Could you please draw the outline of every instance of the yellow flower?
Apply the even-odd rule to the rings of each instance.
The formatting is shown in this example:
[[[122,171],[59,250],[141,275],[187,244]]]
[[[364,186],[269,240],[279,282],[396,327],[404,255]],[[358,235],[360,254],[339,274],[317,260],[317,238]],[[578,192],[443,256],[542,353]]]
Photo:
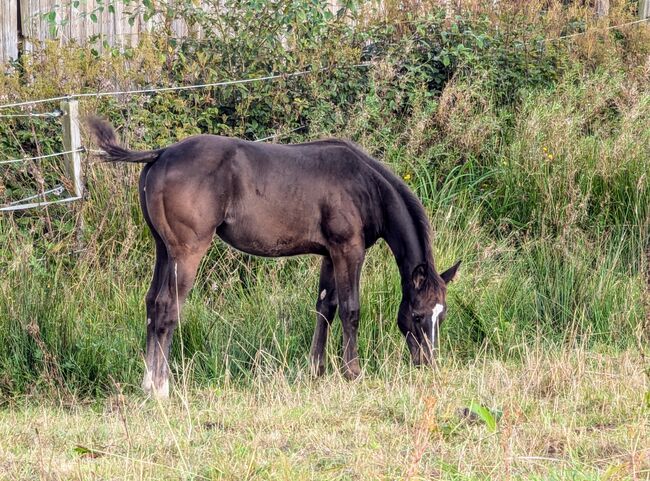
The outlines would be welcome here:
[[[549,160],[553,160],[553,156],[552,154],[548,154],[548,156]]]
[[[405,181],[409,181],[411,179],[411,175],[412,174],[408,173],[404,175],[403,178]]]
[[[548,151],[547,147],[543,147],[543,151],[546,152]]]

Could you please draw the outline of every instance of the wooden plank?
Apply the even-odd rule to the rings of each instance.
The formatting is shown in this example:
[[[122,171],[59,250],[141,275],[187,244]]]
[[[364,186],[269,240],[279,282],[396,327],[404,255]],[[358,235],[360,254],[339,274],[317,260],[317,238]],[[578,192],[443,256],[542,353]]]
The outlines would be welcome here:
[[[0,60],[3,64],[11,59],[17,58],[18,54],[17,3],[14,1],[6,1],[0,2]]]
[[[34,46],[32,40],[35,30],[35,26],[32,20],[29,16],[30,6],[30,0],[19,0],[21,7],[21,28],[23,35],[23,47],[24,51],[28,52],[32,51]]]
[[[80,8],[75,8],[72,2],[68,2],[64,11],[68,19],[67,26],[67,35],[69,40],[74,40],[80,43],[80,40],[85,36],[80,34],[81,22],[80,15]]]

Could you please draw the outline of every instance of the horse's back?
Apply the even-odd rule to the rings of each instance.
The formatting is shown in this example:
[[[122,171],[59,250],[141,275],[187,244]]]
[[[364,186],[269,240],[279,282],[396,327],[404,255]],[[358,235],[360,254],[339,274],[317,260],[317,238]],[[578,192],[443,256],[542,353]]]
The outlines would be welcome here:
[[[216,231],[226,242],[243,251],[264,256],[286,256],[312,252],[325,254],[332,243],[345,243],[353,239],[359,240],[377,230],[374,226],[381,221],[382,214],[380,209],[375,174],[344,141],[331,140],[291,145],[265,144],[218,136],[202,135],[189,138],[169,147],[147,174],[146,187],[161,198],[157,203],[173,211],[183,225],[193,225],[199,222],[215,227]]]

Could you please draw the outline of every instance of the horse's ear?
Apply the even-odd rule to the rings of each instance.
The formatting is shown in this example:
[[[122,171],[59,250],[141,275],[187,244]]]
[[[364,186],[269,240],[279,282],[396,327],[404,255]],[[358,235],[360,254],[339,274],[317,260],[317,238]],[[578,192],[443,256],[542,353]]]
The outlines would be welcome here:
[[[427,268],[425,264],[419,264],[413,271],[412,275],[412,279],[413,285],[417,291],[420,291],[425,285],[427,281]]]
[[[450,268],[440,274],[441,278],[444,280],[445,284],[449,284],[455,277],[457,273],[459,267],[461,263],[460,259],[459,261]]]

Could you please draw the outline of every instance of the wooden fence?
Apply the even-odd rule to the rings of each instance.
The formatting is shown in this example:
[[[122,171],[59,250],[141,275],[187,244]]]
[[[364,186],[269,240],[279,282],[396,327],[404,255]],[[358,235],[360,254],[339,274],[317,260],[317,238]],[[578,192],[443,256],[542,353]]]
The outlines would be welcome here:
[[[136,43],[139,34],[152,28],[157,17],[144,22],[142,4],[140,0],[133,1],[126,7],[123,1],[89,0],[0,0],[0,64],[18,57],[20,51],[30,51],[38,44],[48,39],[56,39],[63,43],[73,41],[83,44],[89,40],[98,37],[112,45]],[[174,20],[171,25],[174,34],[179,37],[186,35],[188,30],[183,21]],[[171,0],[181,2],[187,0]]]
[[[83,44],[97,35],[112,45],[136,43],[139,34],[151,28],[157,19],[151,19],[145,22],[142,13],[138,14],[133,12],[144,5],[142,0],[131,1],[129,6],[125,6],[123,1],[95,0],[0,0],[0,64],[16,58],[20,51],[30,51],[37,44],[47,39],[57,39],[62,42],[74,41]],[[188,34],[187,26],[181,21],[172,21],[171,28],[177,38]],[[638,10],[640,18],[650,18],[650,0],[639,0]],[[595,9],[601,14],[606,14],[609,9],[609,0],[595,0]],[[462,4],[462,0],[440,0],[450,6],[454,3]],[[332,1],[331,6],[335,8],[341,1]],[[193,0],[166,0],[174,2],[184,2]],[[498,0],[493,1],[498,5]]]

